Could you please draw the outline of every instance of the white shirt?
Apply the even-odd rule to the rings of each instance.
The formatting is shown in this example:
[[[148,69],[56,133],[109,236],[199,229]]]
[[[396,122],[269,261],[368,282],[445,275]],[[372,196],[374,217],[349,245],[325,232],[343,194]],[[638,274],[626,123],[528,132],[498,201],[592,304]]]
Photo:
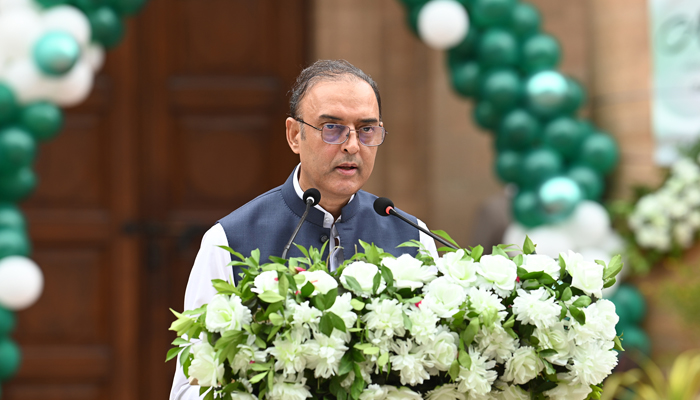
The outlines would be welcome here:
[[[196,257],[190,275],[185,293],[184,310],[195,309],[209,302],[216,293],[211,283],[211,279],[219,279],[231,281],[232,275],[232,268],[226,265],[232,260],[229,252],[218,247],[220,245],[228,245],[227,237],[221,224],[217,223],[204,234],[199,251]],[[200,399],[199,392],[199,386],[191,386],[178,363],[170,395],[170,400],[195,400]],[[335,270],[340,260],[335,258],[341,249],[334,244],[339,236],[335,223],[340,221],[341,217],[334,221],[332,215],[318,205],[314,206],[325,214],[323,226],[331,229],[331,270]],[[419,237],[420,242],[428,249],[434,258],[438,257],[435,241],[425,233],[420,232]],[[303,194],[298,179],[299,166],[296,167],[294,175],[294,188],[301,200]],[[427,229],[426,225],[418,219],[419,226]]]

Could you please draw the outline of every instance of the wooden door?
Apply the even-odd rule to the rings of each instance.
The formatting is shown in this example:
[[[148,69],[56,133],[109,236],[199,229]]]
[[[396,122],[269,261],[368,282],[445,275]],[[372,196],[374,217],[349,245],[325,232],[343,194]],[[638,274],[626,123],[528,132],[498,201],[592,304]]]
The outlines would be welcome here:
[[[174,334],[166,330],[173,318],[167,308],[182,309],[186,281],[203,232],[219,218],[263,192],[283,182],[297,161],[285,143],[284,128],[289,87],[308,59],[306,32],[310,32],[307,0],[154,0],[128,27],[129,36],[117,50],[109,53],[106,68],[97,79],[94,92],[86,103],[68,112],[66,127],[57,139],[41,148],[36,168],[41,183],[33,196],[23,205],[29,220],[34,257],[45,272],[46,285],[41,300],[31,308],[18,314],[18,328],[14,336],[21,345],[24,359],[17,377],[2,386],[3,400],[162,399],[168,397],[175,364],[162,362]]]

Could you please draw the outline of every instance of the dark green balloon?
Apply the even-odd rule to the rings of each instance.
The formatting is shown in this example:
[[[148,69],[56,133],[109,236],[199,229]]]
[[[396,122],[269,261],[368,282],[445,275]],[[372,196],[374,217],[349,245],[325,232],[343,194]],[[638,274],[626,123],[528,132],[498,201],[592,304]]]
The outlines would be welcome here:
[[[0,126],[4,125],[13,121],[19,109],[19,106],[15,95],[13,90],[8,86],[0,81]]]
[[[500,139],[502,139],[502,144],[507,148],[515,150],[521,150],[528,149],[540,137],[540,125],[537,119],[525,110],[520,109],[516,109],[507,114],[503,119],[498,134]]]
[[[473,116],[478,125],[487,130],[493,130],[499,125],[502,115],[487,101],[482,100],[477,102],[473,109]]]
[[[25,167],[7,174],[0,175],[0,201],[12,202],[16,202],[25,198],[33,191],[37,183],[37,179],[33,170],[29,167]]]
[[[539,116],[545,118],[552,118],[562,113],[566,104],[568,85],[566,78],[559,73],[555,71],[548,70],[537,73],[529,78],[525,85],[525,96],[529,109]]]
[[[522,68],[526,73],[531,74],[538,72],[555,68],[559,63],[561,56],[560,46],[557,40],[551,35],[541,33],[531,36],[525,40],[522,46]]]
[[[128,16],[133,15],[139,12],[147,2],[149,0],[110,0],[110,5],[114,8],[116,12],[123,16]]]
[[[520,175],[522,168],[522,158],[521,154],[515,151],[505,150],[498,153],[496,158],[495,169],[498,177],[505,183],[519,183]]]
[[[611,171],[617,163],[619,158],[619,152],[617,144],[613,138],[609,135],[601,133],[596,133],[586,137],[581,146],[579,158],[580,163],[589,166],[599,173],[604,175]]]
[[[11,203],[0,203],[0,230],[15,230],[19,232],[26,232],[26,220],[21,212],[17,206]]]
[[[512,204],[512,210],[513,218],[521,224],[527,227],[534,227],[545,223],[545,216],[539,202],[539,199],[536,193],[532,191],[520,191],[515,197]]]
[[[452,74],[452,83],[453,87],[457,93],[465,97],[472,97],[478,94],[478,90],[480,81],[480,68],[478,63],[474,61],[470,62],[467,62],[460,65],[455,65],[451,72]]]
[[[648,335],[638,326],[623,326],[620,333],[622,334],[622,346],[627,352],[638,351],[648,356],[651,352],[651,342]]]
[[[21,354],[17,345],[8,337],[4,338],[0,338],[0,381],[5,381],[14,376],[19,368],[21,361]]]
[[[0,173],[8,173],[23,167],[29,166],[34,160],[36,149],[36,144],[34,139],[30,133],[23,129],[18,127],[8,127],[0,131]]]
[[[571,159],[575,158],[583,141],[587,135],[586,129],[576,120],[566,117],[560,117],[550,122],[545,126],[543,134],[544,143],[559,152],[567,159]]]
[[[546,147],[541,147],[527,153],[524,158],[523,165],[523,176],[522,183],[527,187],[533,188],[539,185],[548,179],[561,174],[563,166],[563,161],[561,155],[554,150]]]
[[[604,186],[603,179],[599,174],[589,167],[581,165],[577,165],[570,168],[566,175],[568,177],[577,183],[582,189],[584,198],[588,200],[598,201],[602,195]]]
[[[97,8],[108,5],[108,0],[71,0],[77,7],[86,12],[97,9]]]
[[[539,199],[546,216],[547,222],[551,224],[563,221],[571,215],[576,207],[581,201],[583,197],[582,191],[576,182],[566,177],[560,176],[556,176],[545,181],[538,190]]]
[[[44,141],[54,138],[62,128],[64,120],[63,111],[53,103],[41,101],[27,105],[22,111],[20,115],[20,122],[22,126],[32,133],[35,139]]]
[[[414,35],[419,36],[418,31],[418,20],[420,12],[422,6],[411,7],[407,7],[406,20],[411,31]]]
[[[581,85],[576,80],[571,78],[567,78],[567,88],[565,104],[563,108],[564,113],[575,114],[578,110],[585,102],[585,92]]]
[[[71,70],[80,57],[81,53],[80,46],[72,35],[62,31],[50,31],[43,35],[36,43],[33,48],[33,59],[43,73],[50,76],[60,76],[64,75]]]
[[[510,24],[510,28],[519,38],[525,38],[538,32],[540,28],[541,18],[539,11],[535,7],[528,3],[520,2],[514,6],[511,15]]]
[[[478,57],[479,61],[485,68],[506,67],[514,66],[518,60],[518,43],[514,35],[508,31],[502,29],[494,28],[483,32],[479,40],[478,49]]]
[[[494,106],[496,110],[502,113],[511,110],[517,106],[522,98],[523,89],[521,81],[518,74],[513,70],[504,69],[494,71],[487,74],[484,78],[482,83],[480,92],[483,99],[489,102]]]
[[[453,69],[468,62],[476,60],[477,56],[477,48],[479,40],[479,33],[477,29],[469,29],[467,34],[461,43],[447,51],[447,57],[448,65]]]
[[[66,4],[70,3],[70,0],[34,0],[38,3],[43,7],[46,8],[50,8],[59,5]]]
[[[511,14],[516,3],[516,0],[474,0],[471,12],[471,19],[475,25],[481,28],[499,26],[507,26],[510,22]]]
[[[14,329],[16,325],[16,318],[14,312],[1,306],[0,307],[0,338],[7,337]]]
[[[30,252],[30,246],[28,237],[25,233],[12,230],[7,229],[3,230],[0,230],[0,259],[9,256],[17,255],[20,256],[28,256]]]
[[[628,326],[640,324],[646,314],[646,301],[638,288],[628,284],[621,284],[608,300],[612,301],[615,304],[616,312],[620,318],[619,325],[624,325]]]
[[[407,7],[416,8],[421,8],[424,4],[428,2],[430,0],[401,0],[402,4]],[[119,0],[111,0],[113,3]]]
[[[92,32],[92,39],[97,42],[108,48],[112,48],[119,44],[124,35],[124,26],[121,18],[111,7],[103,6],[87,12],[87,16],[91,26]]]

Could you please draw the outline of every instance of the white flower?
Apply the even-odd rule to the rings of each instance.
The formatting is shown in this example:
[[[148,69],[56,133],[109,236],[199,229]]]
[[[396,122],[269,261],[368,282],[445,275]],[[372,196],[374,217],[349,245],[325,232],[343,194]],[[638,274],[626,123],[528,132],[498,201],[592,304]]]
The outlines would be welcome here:
[[[418,344],[422,344],[429,341],[433,340],[435,336],[435,328],[440,318],[427,307],[421,307],[411,306],[408,310],[408,316],[412,326],[410,332]]]
[[[307,342],[308,347],[307,368],[314,370],[314,376],[317,378],[321,377],[327,379],[337,374],[340,361],[342,357],[348,349],[345,345],[342,339],[335,337],[329,337],[323,334],[319,333],[314,335],[314,339]]]
[[[313,397],[309,389],[305,384],[306,380],[305,378],[297,379],[297,382],[286,382],[284,376],[280,375],[275,375],[272,391],[268,395],[270,400],[303,400],[307,398]]]
[[[557,374],[558,381],[558,386],[550,390],[543,392],[552,400],[583,400],[587,398],[589,393],[592,391],[591,386],[578,383],[571,383],[571,378],[569,374],[559,373],[561,374]]]
[[[319,270],[315,271],[303,271],[299,273],[306,278],[306,282],[303,283],[311,282],[316,289],[311,296],[317,295],[318,293],[325,294],[329,291],[338,287],[337,281],[330,275],[324,271]]]
[[[366,307],[370,312],[362,316],[362,321],[366,323],[366,328],[380,332],[384,335],[390,337],[395,335],[404,336],[405,330],[402,305],[395,299],[388,299],[382,300],[375,298]]]
[[[237,374],[246,372],[252,362],[264,363],[266,360],[266,352],[260,349],[255,343],[256,335],[249,335],[245,344],[238,344],[238,350],[231,365],[232,371]]]
[[[363,297],[368,297],[374,294],[372,291],[374,279],[375,275],[379,273],[378,267],[372,264],[360,261],[355,261],[347,266],[342,272],[340,280],[344,287],[354,291],[347,283],[347,277],[352,277],[357,280],[361,289],[356,294]],[[386,288],[386,284],[382,277],[377,293],[381,293]]]
[[[302,372],[307,366],[308,346],[296,340],[288,340],[281,336],[279,336],[273,341],[273,345],[266,350],[271,355],[275,358],[275,370],[282,370],[284,376],[287,376]]]
[[[599,342],[588,342],[577,347],[574,352],[573,363],[568,366],[572,373],[572,383],[580,383],[586,385],[596,385],[603,381],[603,379],[609,375],[617,364],[617,353],[612,348],[613,342]]]
[[[478,331],[475,340],[478,345],[477,348],[484,356],[490,359],[495,359],[498,363],[502,363],[511,358],[513,353],[518,345],[518,340],[514,338],[504,330],[500,324],[495,324],[489,327],[484,327]]]
[[[191,384],[195,384],[204,387],[219,386],[219,382],[223,381],[224,369],[224,365],[216,360],[216,355],[213,347],[208,342],[201,342],[192,346],[191,352],[194,357],[188,370],[189,375],[188,379]]]
[[[537,354],[534,348],[529,346],[523,346],[516,350],[512,358],[506,362],[506,367],[503,379],[509,382],[513,382],[516,384],[524,384],[535,378],[544,367],[543,363]]]
[[[423,345],[428,356],[428,360],[433,364],[433,367],[439,371],[447,371],[450,367],[452,362],[456,359],[458,352],[457,342],[459,342],[459,338],[456,332],[452,332],[448,327],[441,325],[437,328],[434,340],[433,340]]]
[[[695,234],[694,229],[689,223],[679,222],[674,226],[673,231],[674,238],[682,248],[689,248],[693,243],[694,236]]]
[[[247,392],[235,391],[231,393],[232,399],[233,400],[257,400],[259,399],[255,396]]]
[[[510,385],[504,382],[498,381],[495,386],[502,391],[495,396],[499,400],[529,400],[530,396],[528,392],[525,391],[516,385]]]
[[[488,282],[493,285],[497,292],[502,295],[506,295],[515,288],[517,273],[517,267],[514,262],[507,258],[499,255],[485,255],[481,257],[478,268],[478,273]]]
[[[351,304],[352,296],[348,291],[342,295],[337,296],[333,306],[326,311],[332,312],[341,318],[345,322],[346,328],[351,328],[355,323],[357,319],[357,314],[353,310],[353,308]],[[333,330],[334,334],[339,331]]]
[[[359,400],[385,400],[388,393],[389,386],[382,386],[375,384],[371,384],[364,390],[360,396]]]
[[[505,306],[502,303],[500,298],[484,288],[475,288],[470,291],[468,301],[469,309],[479,314],[480,318],[486,325],[490,325],[502,319],[503,315],[499,315],[499,312],[505,310]]]
[[[369,358],[371,362],[376,362],[378,358],[381,354],[389,353],[391,346],[394,342],[390,337],[383,335],[383,331],[367,330],[368,342],[374,346],[379,348],[379,354],[370,356]],[[376,367],[376,373],[380,372],[378,364]]]
[[[426,370],[424,364],[426,355],[421,346],[415,347],[411,340],[398,340],[392,346],[392,350],[395,354],[390,357],[392,370],[399,370],[400,379],[402,384],[412,386],[423,383],[423,381],[430,378],[429,374]]]
[[[592,340],[596,340],[600,339],[609,341],[613,340],[616,335],[615,327],[620,318],[615,311],[615,304],[605,298],[594,303],[583,309],[586,317],[586,322],[583,326],[574,320],[572,321],[570,331],[577,344],[582,344]]]
[[[524,255],[524,263],[520,266],[529,272],[535,272],[542,271],[551,276],[553,279],[558,280],[560,276],[560,267],[556,260],[546,255],[535,254]]]
[[[406,387],[402,387],[400,388],[389,388],[387,395],[386,400],[423,400],[420,394],[413,391]]]
[[[447,384],[439,387],[427,393],[426,400],[468,400],[465,394],[458,391],[457,388],[457,384]]]
[[[423,287],[424,284],[431,281],[436,278],[437,272],[429,267],[424,265],[421,261],[414,258],[408,254],[404,254],[397,258],[386,258],[382,259],[381,263],[392,271],[395,282],[395,286],[400,289],[403,288],[409,288],[412,290]]]
[[[453,283],[445,277],[439,277],[427,285],[426,289],[427,294],[420,306],[426,306],[441,318],[449,318],[459,311],[459,309],[466,299],[466,293],[463,287],[457,284]]]
[[[602,297],[603,277],[604,267],[594,262],[584,260],[582,255],[569,250],[567,254],[559,254],[564,258],[567,272],[572,276],[572,286],[582,290],[582,291],[590,296],[594,296],[598,298]]]
[[[205,324],[207,329],[212,332],[222,333],[226,331],[239,331],[243,329],[243,326],[251,324],[252,316],[250,310],[242,304],[241,298],[235,295],[229,296],[218,294],[217,293],[207,305],[206,310]]]
[[[254,280],[253,284],[253,288],[251,288],[251,291],[256,293],[261,294],[267,291],[279,292],[279,280],[277,271],[265,271],[258,275]]]
[[[459,384],[458,390],[464,393],[468,392],[472,396],[483,396],[491,391],[491,386],[497,377],[497,372],[492,369],[495,367],[496,362],[493,360],[488,361],[488,359],[470,347],[468,351],[471,359],[471,365],[469,369],[460,366],[460,371],[457,380]]]
[[[465,258],[465,253],[463,249],[460,249],[455,252],[451,252],[445,253],[442,257],[435,260],[436,265],[438,269],[442,274],[455,283],[459,284],[466,288],[473,286],[476,282],[477,278],[477,264],[470,258]]]
[[[549,326],[558,322],[561,311],[561,306],[556,303],[556,299],[550,296],[543,286],[535,290],[528,292],[522,289],[517,290],[518,297],[516,297],[513,303],[513,312],[516,316],[516,319],[526,324],[530,324],[542,328]]]
[[[545,328],[536,328],[533,334],[539,341],[538,347],[541,349],[552,349],[557,351],[557,354],[545,358],[551,363],[563,366],[567,364],[568,360],[574,349],[575,344],[568,332],[572,332],[566,330],[564,322],[560,321]],[[614,333],[614,323],[612,327]]]

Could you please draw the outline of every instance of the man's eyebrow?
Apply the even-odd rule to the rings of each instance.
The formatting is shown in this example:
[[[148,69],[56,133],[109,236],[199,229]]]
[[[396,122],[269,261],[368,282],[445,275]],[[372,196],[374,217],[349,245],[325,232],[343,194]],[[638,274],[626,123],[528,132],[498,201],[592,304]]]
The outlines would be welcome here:
[[[324,114],[323,114],[319,116],[319,119],[332,120],[338,121],[342,121],[342,118],[340,118],[335,116]]]
[[[319,119],[326,120],[340,121],[344,120],[342,118],[331,115],[325,114],[319,115]],[[376,118],[369,117],[371,118],[366,118],[360,119],[360,122],[365,123],[376,123],[380,121]]]

